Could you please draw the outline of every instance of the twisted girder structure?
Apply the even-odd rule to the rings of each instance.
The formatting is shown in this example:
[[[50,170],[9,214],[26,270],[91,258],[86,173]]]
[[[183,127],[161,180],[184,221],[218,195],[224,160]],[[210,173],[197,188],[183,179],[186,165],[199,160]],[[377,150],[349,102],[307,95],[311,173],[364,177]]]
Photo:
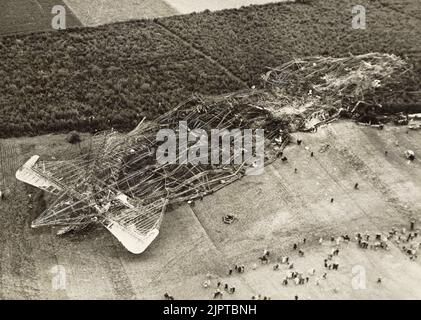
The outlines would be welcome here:
[[[232,144],[228,145],[230,158],[225,164],[181,163],[179,152],[175,162],[165,163],[157,161],[156,150],[162,142],[157,141],[157,132],[162,129],[171,129],[178,133],[180,121],[185,121],[189,132],[197,127],[209,133],[213,129],[271,128],[266,133],[268,143],[279,136],[285,125],[282,121],[275,119],[262,108],[238,102],[242,94],[238,93],[232,96],[206,99],[195,97],[151,122],[142,122],[132,131],[125,135],[114,131],[97,134],[92,139],[89,149],[79,157],[71,160],[51,161],[42,161],[35,155],[17,171],[16,178],[57,196],[53,204],[31,223],[33,227],[50,226],[84,226],[91,223],[100,223],[116,236],[128,250],[134,253],[142,253],[158,234],[164,212],[168,203],[177,203],[201,198],[242,177],[250,166],[250,158],[243,158],[241,163],[235,163]],[[195,144],[189,142],[186,152]]]
[[[289,140],[289,132],[315,127],[315,123],[323,123],[336,117],[342,107],[349,107],[349,101],[371,97],[369,101],[376,101],[376,95],[383,84],[390,85],[407,70],[406,64],[396,56],[374,54],[339,59],[318,57],[295,61],[268,72],[264,78],[270,89],[245,91],[217,97],[194,97],[165,114],[149,122],[142,122],[132,131],[125,135],[114,131],[97,134],[92,138],[89,150],[76,159],[61,161],[39,161],[39,156],[34,156],[17,171],[16,175],[18,179],[57,196],[56,201],[33,222],[33,227],[53,225],[80,227],[94,222],[101,224],[120,240],[127,249],[134,253],[142,253],[158,235],[164,211],[168,203],[177,203],[201,198],[244,176],[248,170],[253,168],[257,151],[247,152],[245,144],[240,147],[242,157],[239,163],[235,157],[238,146],[223,144],[219,154],[229,154],[229,161],[184,163],[179,151],[174,162],[160,162],[157,151],[161,143],[156,136],[161,129],[169,129],[178,134],[175,142],[180,143],[180,120],[184,123],[188,132],[195,136],[198,129],[209,134],[214,128],[232,136],[230,130],[264,129],[264,158],[266,164],[278,157]],[[196,144],[203,141],[187,142],[186,149],[187,154],[194,153]],[[310,120],[318,117],[316,122]]]

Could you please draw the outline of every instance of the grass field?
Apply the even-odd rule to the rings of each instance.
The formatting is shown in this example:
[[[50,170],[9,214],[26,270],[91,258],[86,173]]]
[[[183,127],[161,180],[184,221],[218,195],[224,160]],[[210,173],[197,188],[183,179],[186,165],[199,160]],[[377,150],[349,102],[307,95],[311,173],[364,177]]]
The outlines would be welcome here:
[[[118,1],[108,0],[92,0],[88,1],[84,0],[64,0],[65,2],[77,16],[84,26],[92,26],[120,21],[124,21],[134,19],[147,19],[161,17],[170,16],[180,13],[164,0],[122,0]]]
[[[293,144],[285,150],[289,163],[276,162],[267,167],[263,176],[247,177],[196,203],[194,207],[182,206],[166,214],[159,237],[144,254],[137,256],[131,255],[106,231],[98,229],[78,235],[58,237],[49,229],[30,230],[29,223],[45,206],[38,191],[20,184],[11,198],[0,204],[0,224],[2,228],[0,243],[1,269],[0,298],[160,298],[167,290],[177,298],[211,298],[215,289],[203,289],[202,284],[207,273],[213,273],[212,288],[219,279],[237,287],[237,294],[228,297],[248,299],[257,294],[268,295],[275,299],[292,299],[296,293],[301,298],[395,298],[399,299],[420,298],[421,270],[419,261],[410,261],[394,243],[390,251],[359,250],[354,242],[341,246],[340,271],[328,271],[328,277],[317,286],[314,280],[325,272],[322,261],[332,248],[328,241],[321,247],[317,241],[319,237],[338,236],[345,233],[388,231],[392,227],[408,227],[411,217],[421,221],[421,169],[420,160],[408,163],[402,153],[408,148],[421,155],[420,131],[407,132],[405,127],[386,126],[383,131],[342,121],[320,129],[316,134],[297,134],[304,141],[301,147]],[[65,157],[79,150],[65,143],[62,134],[38,137],[7,140],[18,146],[21,160],[32,154]],[[273,263],[250,270],[264,249],[270,249],[272,261],[283,255],[290,255],[298,270],[316,269],[316,275],[304,286],[282,286],[280,282],[287,270],[272,271]],[[62,264],[67,273],[67,291],[54,291],[51,286],[51,267]],[[367,277],[367,290],[354,290],[351,285],[354,265],[365,267]],[[306,237],[305,258],[298,258],[292,250],[292,243],[301,241]],[[235,263],[244,264],[247,270],[244,274],[227,277],[227,269]],[[221,216],[234,213],[239,219],[232,225],[222,224]],[[318,152],[326,143],[331,147],[325,152]],[[376,284],[377,277],[383,277],[382,285]],[[359,182],[360,190],[353,190],[354,183]],[[310,150],[315,151],[315,156],[310,158]],[[330,204],[331,196],[336,200]]]
[[[189,14],[194,12],[198,13],[206,10],[215,11],[227,9],[239,8],[243,6],[254,5],[260,5],[270,3],[281,2],[285,2],[285,0],[193,0],[195,1],[187,0],[165,0],[166,2],[182,14]]]
[[[207,10],[213,11],[227,9],[237,8],[252,4],[264,4],[272,2],[282,2],[286,0],[207,0],[205,1],[199,0],[122,0],[117,2],[112,0],[92,0],[88,1],[82,0],[63,0],[72,10],[84,26],[92,26],[121,21],[125,21],[135,19],[148,19],[171,16],[181,14],[189,14],[194,12],[198,13]]]
[[[66,24],[68,28],[80,26],[82,25],[69,8],[60,0],[2,0],[0,3],[0,35],[41,31],[53,30],[51,26],[51,22],[54,15],[51,12],[54,5],[62,5],[66,7]]]

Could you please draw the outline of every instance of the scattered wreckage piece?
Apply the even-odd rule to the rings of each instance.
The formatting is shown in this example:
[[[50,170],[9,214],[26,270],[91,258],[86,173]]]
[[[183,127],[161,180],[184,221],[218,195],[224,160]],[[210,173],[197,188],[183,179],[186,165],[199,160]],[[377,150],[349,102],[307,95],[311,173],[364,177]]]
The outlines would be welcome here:
[[[229,214],[222,217],[222,219],[223,223],[227,224],[231,224],[236,220],[238,219],[233,215]]]
[[[412,119],[412,120],[409,121],[408,125],[408,129],[413,130],[420,130],[421,128],[421,122],[417,121]]]
[[[421,120],[421,113],[418,113],[414,114],[408,114],[408,119],[411,120]]]
[[[409,124],[408,127],[408,129],[415,130],[420,130],[421,128],[421,124]]]
[[[411,161],[415,160],[415,152],[411,150],[406,150],[404,153],[404,154],[406,158],[407,159]]]

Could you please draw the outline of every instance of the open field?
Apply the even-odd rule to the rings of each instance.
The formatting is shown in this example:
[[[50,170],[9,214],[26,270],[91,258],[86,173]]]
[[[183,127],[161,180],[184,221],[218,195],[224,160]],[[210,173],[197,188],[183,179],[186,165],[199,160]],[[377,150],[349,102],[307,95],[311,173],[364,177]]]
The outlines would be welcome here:
[[[66,6],[66,20],[67,28],[81,26],[79,21],[68,7],[60,0],[2,0],[0,3],[0,36],[10,34],[23,33],[52,30],[51,21],[54,15],[51,13],[53,6],[58,5]]]
[[[160,17],[171,16],[179,13],[164,0],[122,0],[118,1],[110,0],[92,0],[88,1],[84,0],[64,0],[65,2],[77,16],[84,26],[92,26],[115,22],[136,19],[148,19]]]
[[[0,136],[34,135],[68,130],[92,131],[113,127],[129,130],[143,117],[151,118],[175,106],[194,93],[219,94],[255,85],[260,86],[260,75],[266,71],[268,66],[276,66],[299,56],[316,54],[338,56],[376,51],[399,54],[415,65],[417,75],[421,75],[420,34],[421,20],[377,2],[363,1],[370,13],[367,30],[352,30],[350,12],[353,2],[349,0],[313,0],[311,4],[281,3],[247,7],[237,10],[229,10],[163,18],[155,21],[134,21],[89,28],[0,38],[0,111]],[[413,103],[419,101],[420,86],[405,88],[408,92],[397,103]]]
[[[171,16],[181,14],[189,14],[195,12],[201,12],[207,10],[213,11],[226,9],[239,8],[243,6],[254,4],[256,5],[274,2],[284,2],[285,0],[186,0],[122,0],[117,2],[112,0],[92,0],[88,1],[82,0],[63,0],[72,10],[84,26],[92,26],[121,21],[125,21],[135,19],[148,19]]]
[[[184,14],[189,14],[194,12],[198,13],[206,10],[215,11],[227,9],[239,8],[243,6],[256,5],[260,5],[270,3],[283,2],[287,2],[284,0],[197,0],[193,1],[189,0],[166,0],[166,2],[176,9],[179,13]]]
[[[308,5],[293,3],[281,3],[264,6],[245,7],[238,10],[227,10],[220,12],[212,12],[195,15],[176,16],[158,21],[181,37],[192,43],[195,47],[211,56],[250,85],[259,85],[261,75],[270,67],[277,66],[297,57],[318,55],[341,56],[349,54],[359,54],[371,51],[393,53],[403,56],[411,57],[411,61],[421,71],[421,35],[417,32],[421,27],[421,20],[395,10],[388,0],[380,1],[361,1],[357,4],[367,7],[367,30],[353,30],[351,24],[352,16],[351,11],[356,2],[349,0],[317,0]],[[402,8],[421,6],[418,1],[408,1],[407,5]]]
[[[0,61],[1,88],[0,103],[0,136],[22,134],[37,134],[67,130],[74,128],[84,131],[93,131],[109,127],[122,128],[133,127],[145,116],[151,118],[176,105],[194,92],[205,94],[214,94],[233,91],[242,87],[238,80],[227,75],[225,70],[216,66],[206,57],[184,43],[159,26],[151,22],[138,21],[125,24],[115,24],[112,28],[108,26],[61,32],[33,34],[25,37],[19,43],[13,36],[0,39],[1,55],[6,58]]]
[[[301,146],[292,143],[285,151],[289,162],[278,161],[267,167],[263,175],[247,177],[190,206],[181,206],[165,215],[160,236],[145,253],[139,256],[130,255],[107,231],[97,229],[78,235],[58,237],[49,229],[30,230],[29,223],[45,206],[42,193],[19,183],[16,193],[6,201],[0,202],[0,223],[2,230],[0,237],[0,298],[106,298],[160,298],[167,290],[177,298],[211,298],[215,289],[204,289],[201,285],[207,273],[213,274],[212,288],[218,278],[236,286],[237,292],[229,298],[248,299],[257,294],[267,295],[275,299],[292,299],[296,293],[301,299],[340,298],[421,298],[421,267],[419,261],[412,261],[393,244],[390,251],[358,249],[354,241],[341,247],[339,271],[327,271],[327,278],[316,287],[315,278],[324,274],[323,260],[332,247],[328,240],[321,247],[318,242],[319,237],[337,236],[346,233],[388,231],[393,227],[408,227],[410,218],[421,219],[421,167],[419,159],[409,163],[402,155],[407,148],[421,155],[421,131],[409,131],[404,127],[386,126],[383,131],[340,120],[313,133],[296,135],[304,140]],[[8,139],[18,147],[21,160],[37,154],[67,158],[79,150],[67,144],[61,134],[32,138]],[[295,263],[295,270],[305,271],[315,267],[316,273],[307,284],[300,286],[290,283],[287,288],[281,285],[285,267],[278,271],[272,271],[273,262],[251,271],[252,264],[257,263],[263,249],[270,249],[272,261],[283,255],[289,255]],[[51,287],[52,269],[56,265],[64,266],[67,277],[67,290],[55,291]],[[351,269],[356,265],[364,267],[367,277],[367,290],[354,290],[350,284],[354,276]],[[305,257],[299,258],[292,251],[292,243],[301,242],[304,237],[308,240],[304,247]],[[227,277],[228,268],[236,263],[246,265],[246,272]],[[235,214],[239,219],[231,225],[222,224],[221,217],[227,214]],[[357,181],[360,186],[358,191],[352,188]],[[375,283],[379,276],[384,280],[382,284]],[[328,143],[327,151],[319,152]],[[310,158],[310,151],[314,151],[315,156]]]

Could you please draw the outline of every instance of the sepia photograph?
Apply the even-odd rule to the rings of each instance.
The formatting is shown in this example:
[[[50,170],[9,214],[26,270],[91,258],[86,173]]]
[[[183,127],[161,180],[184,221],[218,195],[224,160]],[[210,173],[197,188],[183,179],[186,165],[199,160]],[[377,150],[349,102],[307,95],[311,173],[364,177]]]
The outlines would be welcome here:
[[[421,86],[421,0],[0,0],[0,300],[136,300],[147,305],[159,299],[156,319],[256,316],[274,302],[320,300],[421,300]],[[261,305],[259,300],[273,300]]]

